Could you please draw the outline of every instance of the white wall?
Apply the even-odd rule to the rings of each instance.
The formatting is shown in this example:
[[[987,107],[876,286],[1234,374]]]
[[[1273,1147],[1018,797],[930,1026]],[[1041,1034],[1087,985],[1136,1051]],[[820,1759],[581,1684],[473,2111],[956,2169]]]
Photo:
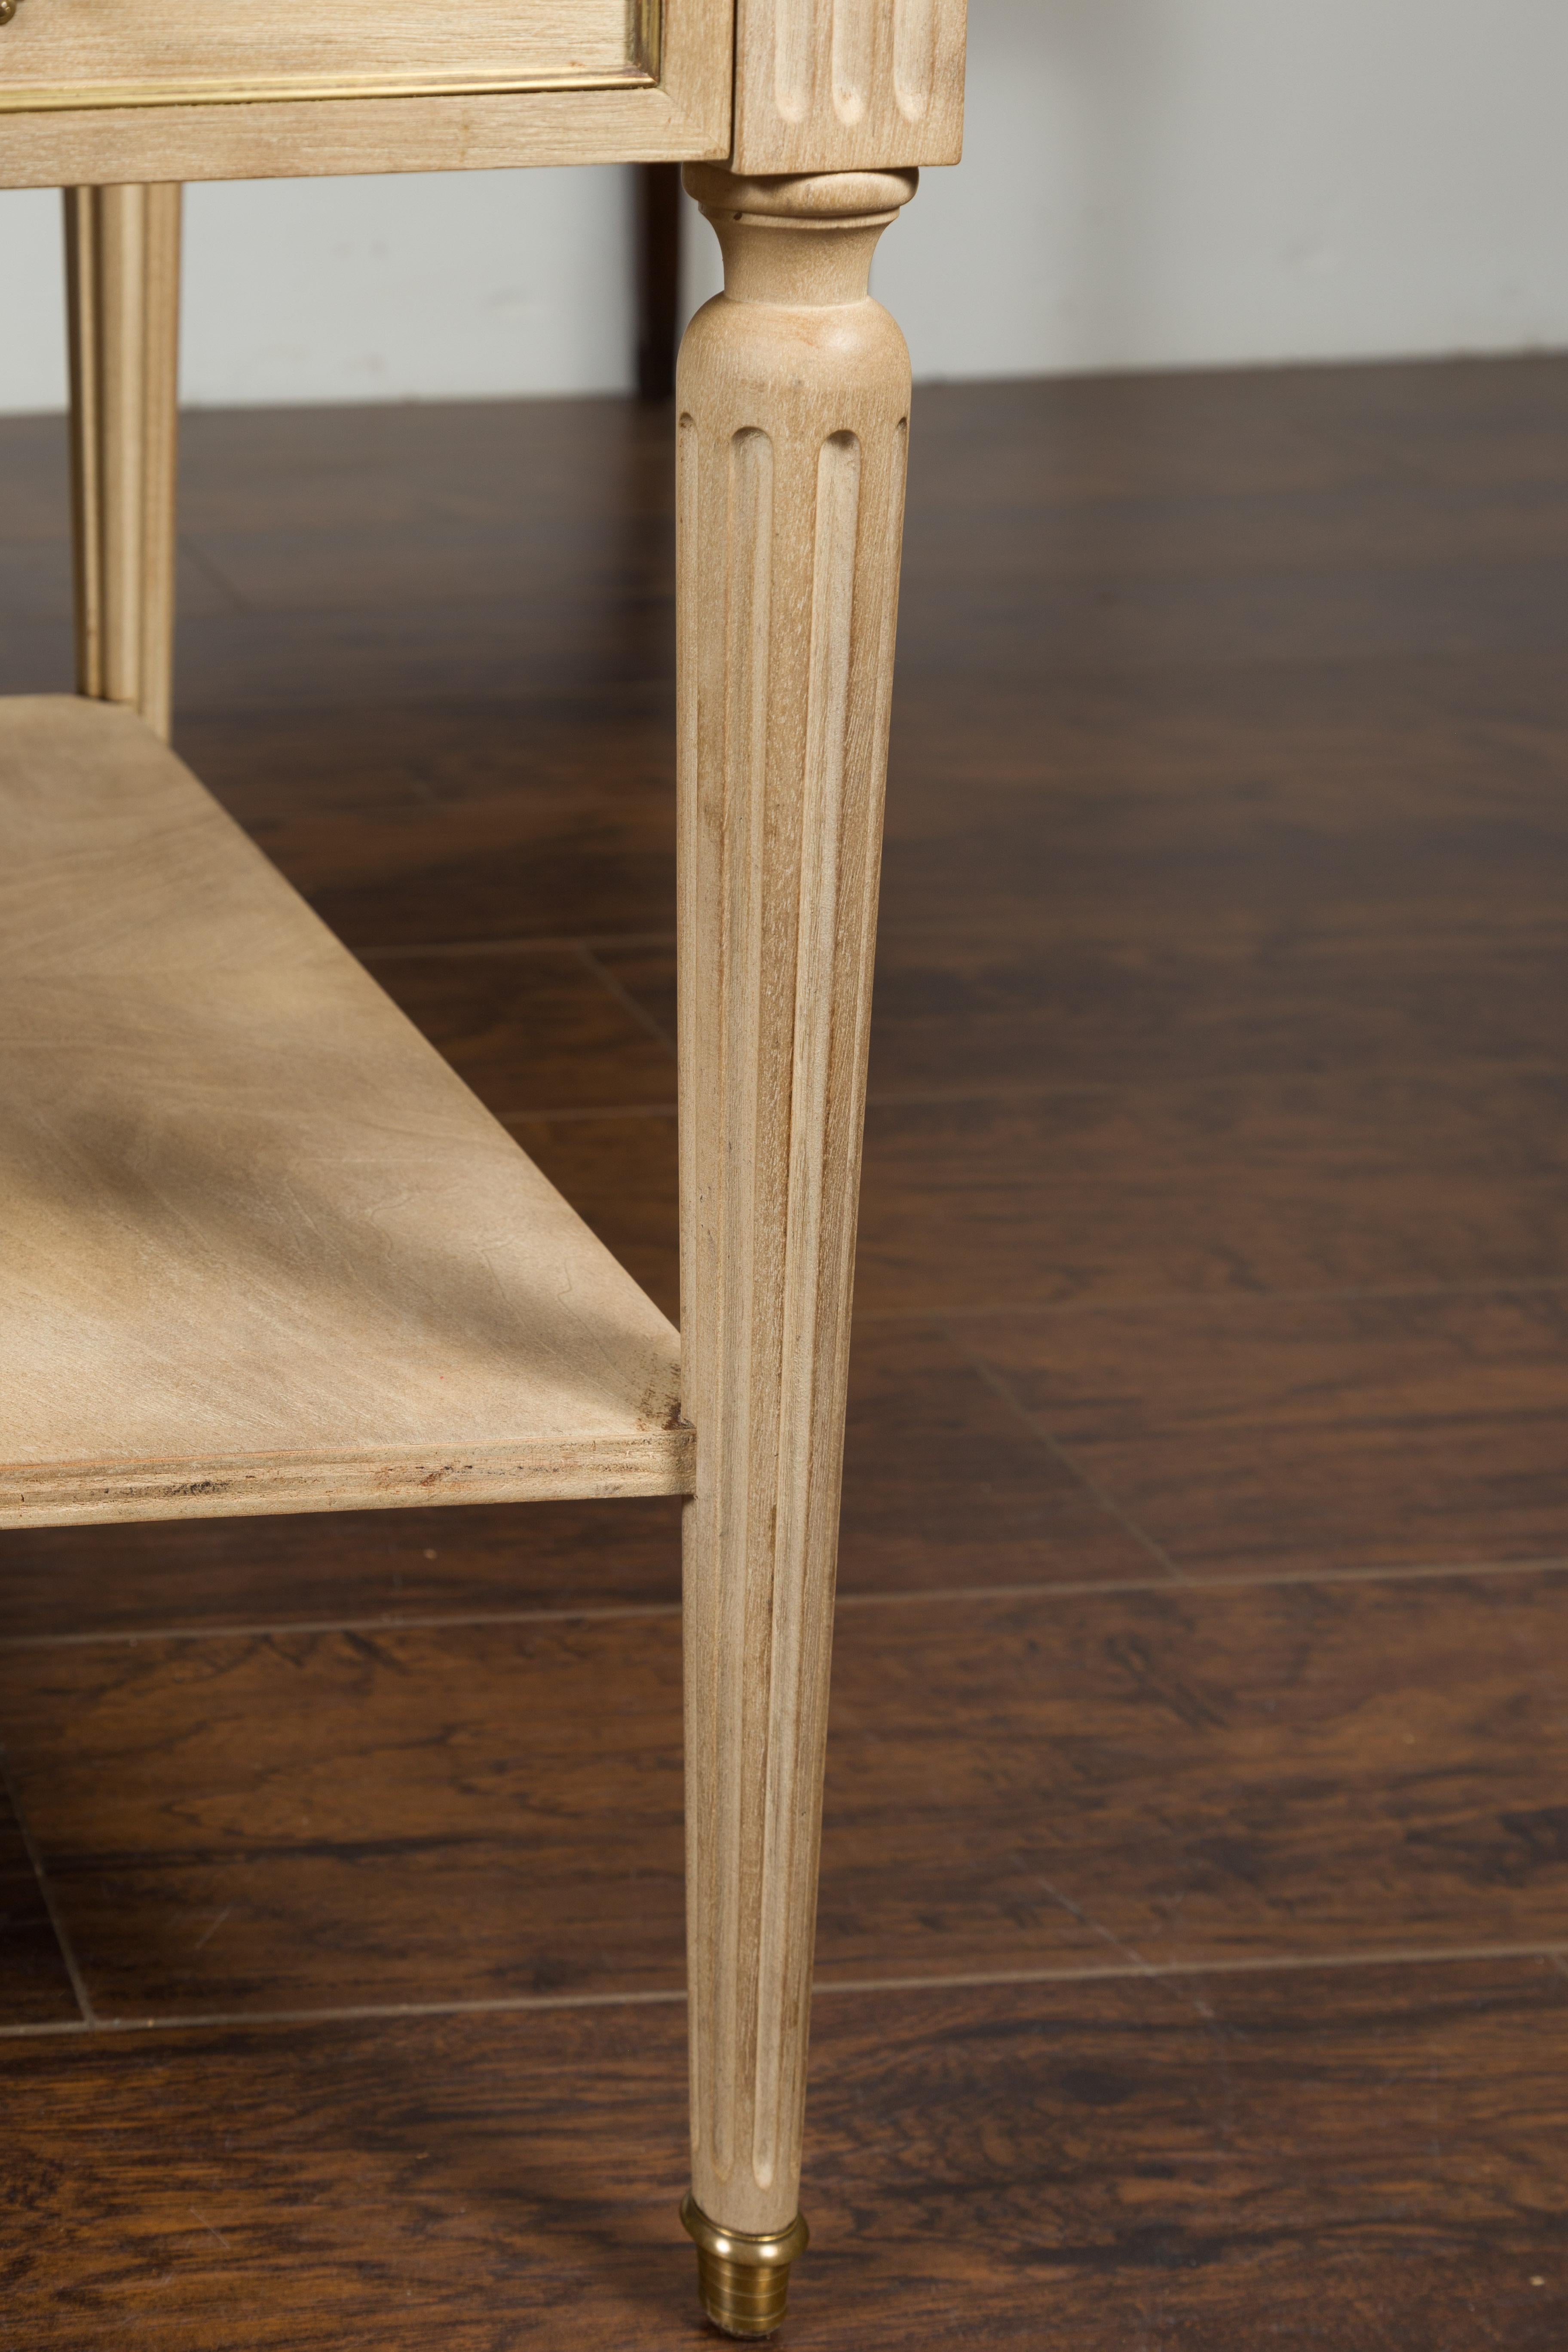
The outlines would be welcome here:
[[[920,374],[950,376],[1568,345],[1568,143],[1560,121],[1568,79],[1568,0],[972,0],[967,163],[928,176],[918,202],[884,241],[876,287],[905,324]],[[184,395],[204,404],[622,389],[630,373],[630,203],[626,173],[597,170],[194,187],[188,195]],[[63,398],[57,196],[0,193],[0,411],[54,406]],[[713,240],[694,218],[689,242],[695,294],[717,282]]]
[[[627,174],[606,168],[191,185],[185,195],[182,352],[182,395],[193,404],[237,404],[619,390],[630,382],[631,214]],[[60,200],[56,192],[0,192],[0,414],[56,406],[65,400]]]
[[[929,176],[908,225],[885,237],[877,291],[905,322],[919,373],[952,375],[1568,346],[1568,0],[971,0],[974,39],[966,135],[970,164]]]

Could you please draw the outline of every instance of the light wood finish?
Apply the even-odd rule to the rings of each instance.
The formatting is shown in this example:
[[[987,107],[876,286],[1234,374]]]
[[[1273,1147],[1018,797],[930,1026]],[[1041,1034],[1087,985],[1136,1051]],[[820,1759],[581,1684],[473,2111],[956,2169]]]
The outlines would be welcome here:
[[[737,0],[733,168],[744,173],[820,173],[956,163],[961,154],[966,0]]]
[[[177,184],[69,188],[64,194],[70,358],[78,673],[79,692],[136,709],[166,740],[170,727],[174,634],[181,191]]]
[[[20,113],[6,117],[0,142],[0,186],[24,186],[414,172],[723,157],[730,147],[733,40],[733,0],[663,0],[658,32],[658,87],[560,89],[449,96],[281,99],[267,103],[158,104]],[[0,46],[15,34],[26,10],[50,0],[23,0],[13,24],[0,30]],[[395,19],[405,32],[419,24],[418,13]]]
[[[0,1525],[676,1491],[689,1483],[689,1434],[679,1423],[679,1341],[668,1324],[507,1135],[174,756],[130,712],[65,697],[0,702],[0,1241],[6,1277],[0,1339]]]
[[[694,2197],[728,2231],[783,2231],[796,2209],[854,1234],[910,387],[908,355],[895,322],[866,294],[871,253],[882,227],[913,191],[913,174],[866,174],[759,184],[699,167],[687,173],[724,247],[727,292],[702,310],[686,335],[679,375],[679,886],[683,1279],[688,1413],[699,1430],[698,1488],[686,1511],[688,1864]]]
[[[153,22],[139,0],[29,0],[21,38],[0,51],[0,184],[68,187],[82,698],[0,707],[0,1527],[663,1493],[683,1495],[691,2196],[684,2207],[710,2315],[746,2335],[772,2328],[805,2235],[798,2198],[851,1289],[910,390],[903,338],[868,291],[873,249],[925,164],[958,157],[963,0],[438,0],[405,20],[357,0],[293,0],[243,24],[228,0],[172,0]],[[172,639],[179,184],[190,180],[681,160],[724,248],[725,292],[690,327],[679,377],[680,1224],[687,1368],[675,1330],[513,1142],[166,750]]]
[[[0,43],[0,113],[100,106],[154,106],[180,102],[231,103],[321,96],[429,94],[482,89],[603,86],[656,79],[648,57],[658,10],[628,9],[625,0],[425,0],[417,10],[390,13],[379,0],[268,0],[265,7],[237,7],[228,0],[165,0],[153,11],[138,0],[25,0]]]

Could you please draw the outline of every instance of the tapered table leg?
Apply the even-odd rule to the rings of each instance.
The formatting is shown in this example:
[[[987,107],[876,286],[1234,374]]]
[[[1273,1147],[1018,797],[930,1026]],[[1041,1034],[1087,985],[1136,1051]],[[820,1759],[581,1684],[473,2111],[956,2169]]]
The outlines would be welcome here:
[[[176,184],[80,186],[65,191],[71,382],[79,692],[137,709],[161,737],[169,735],[172,685],[181,188]]]
[[[687,331],[679,372],[681,1191],[686,1412],[698,1430],[698,1480],[685,1517],[686,1698],[692,2192],[684,2210],[710,2317],[739,2336],[766,2334],[783,2318],[790,2263],[805,2242],[798,2189],[854,1238],[910,391],[909,358],[896,324],[867,294],[872,247],[916,184],[912,172],[752,180],[690,165],[686,183],[721,236],[727,283]]]

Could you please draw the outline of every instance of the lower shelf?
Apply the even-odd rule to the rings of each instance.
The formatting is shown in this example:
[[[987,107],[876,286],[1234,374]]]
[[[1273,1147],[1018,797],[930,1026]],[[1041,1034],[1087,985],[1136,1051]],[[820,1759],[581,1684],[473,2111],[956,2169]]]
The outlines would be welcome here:
[[[0,1527],[686,1491],[694,1440],[680,1422],[678,1334],[523,1153],[172,753],[132,714],[72,697],[0,700]]]

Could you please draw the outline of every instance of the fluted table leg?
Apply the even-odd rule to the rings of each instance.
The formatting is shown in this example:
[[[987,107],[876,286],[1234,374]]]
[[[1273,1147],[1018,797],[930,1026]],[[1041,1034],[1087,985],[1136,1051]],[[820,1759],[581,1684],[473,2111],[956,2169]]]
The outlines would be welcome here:
[[[685,338],[679,373],[681,1192],[686,1412],[698,1430],[698,1485],[684,1520],[692,2194],[685,2208],[710,2315],[734,2335],[765,2335],[783,2318],[790,2263],[805,2242],[798,2190],[853,1255],[910,391],[909,358],[897,325],[867,293],[872,247],[916,184],[912,172],[744,180],[707,165],[685,174],[724,247],[726,290],[695,318]]]
[[[174,537],[181,189],[177,184],[81,186],[66,190],[66,235],[70,338],[79,692],[137,709],[161,737],[169,733],[174,601]]]

